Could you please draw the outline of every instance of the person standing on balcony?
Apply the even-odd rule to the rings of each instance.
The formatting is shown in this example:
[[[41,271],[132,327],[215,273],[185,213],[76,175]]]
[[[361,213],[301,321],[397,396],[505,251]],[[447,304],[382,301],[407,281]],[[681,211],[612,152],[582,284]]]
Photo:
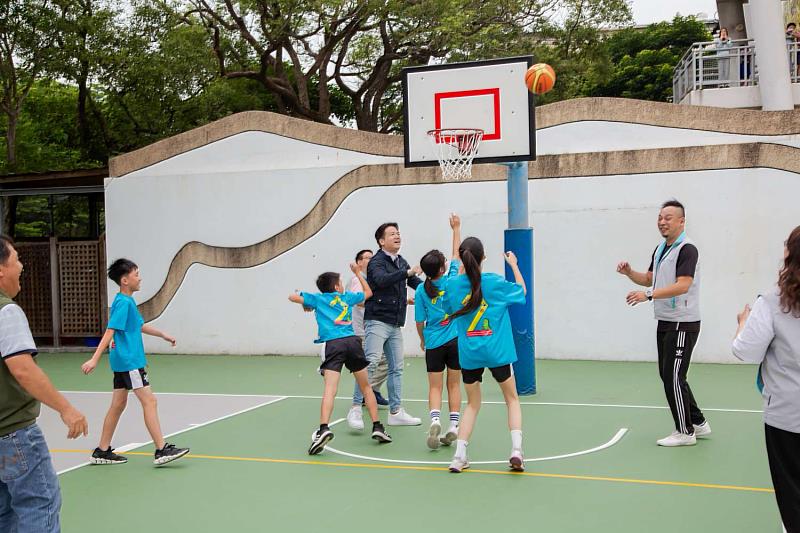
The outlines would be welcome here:
[[[798,58],[800,58],[800,51],[797,46],[798,39],[800,35],[794,22],[789,22],[786,27],[785,34],[790,71],[790,75],[793,82],[798,75]]]
[[[715,46],[718,65],[718,87],[730,86],[731,82],[730,77],[730,58],[732,42],[729,38],[727,28],[722,27],[717,38],[713,41]]]

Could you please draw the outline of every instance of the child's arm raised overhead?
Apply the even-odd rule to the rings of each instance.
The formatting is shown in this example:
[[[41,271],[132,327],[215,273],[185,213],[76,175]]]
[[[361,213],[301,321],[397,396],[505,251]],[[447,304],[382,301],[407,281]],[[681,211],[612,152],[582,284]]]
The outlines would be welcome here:
[[[519,269],[518,265],[518,261],[514,253],[509,251],[504,254],[504,260],[508,263],[514,274],[515,280],[516,283],[522,286],[524,294],[527,294],[527,291],[525,281]]]
[[[83,373],[88,375],[90,373],[95,369],[100,359],[102,354],[109,346],[113,339],[114,330],[109,328],[105,332],[98,345],[92,357],[80,366]]]
[[[172,337],[165,333],[151,326],[147,325],[143,325],[141,330],[143,334],[158,337],[163,339],[169,343],[174,347],[176,344],[176,340]]]
[[[371,298],[373,294],[371,289],[365,279],[357,264],[351,261],[350,266],[351,271],[355,274],[359,281],[364,294],[365,301]]]
[[[454,213],[451,213],[449,221],[452,229],[452,259],[460,259],[459,254],[459,249],[461,241],[461,224],[460,217]]]

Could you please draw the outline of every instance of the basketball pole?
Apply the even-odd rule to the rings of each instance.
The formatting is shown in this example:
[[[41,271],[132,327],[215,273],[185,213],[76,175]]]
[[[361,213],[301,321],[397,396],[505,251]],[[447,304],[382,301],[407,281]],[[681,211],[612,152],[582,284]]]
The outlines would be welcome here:
[[[534,283],[533,228],[530,228],[528,204],[528,162],[503,163],[507,168],[508,229],[504,231],[505,251],[512,251],[518,259],[518,265],[526,285],[527,293],[525,305],[514,305],[508,307],[518,361],[513,364],[518,395],[530,395],[536,393],[535,352],[534,309],[533,301]],[[514,281],[514,274],[506,263],[505,272],[507,280]]]

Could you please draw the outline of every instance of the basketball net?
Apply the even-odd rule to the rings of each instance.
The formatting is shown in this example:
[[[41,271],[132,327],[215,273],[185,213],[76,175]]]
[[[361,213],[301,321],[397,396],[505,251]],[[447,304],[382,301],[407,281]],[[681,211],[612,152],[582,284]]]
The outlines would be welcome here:
[[[426,132],[437,155],[440,164],[443,180],[448,181],[459,181],[470,177],[472,164],[484,134],[482,129],[463,128],[459,129],[436,129]]]

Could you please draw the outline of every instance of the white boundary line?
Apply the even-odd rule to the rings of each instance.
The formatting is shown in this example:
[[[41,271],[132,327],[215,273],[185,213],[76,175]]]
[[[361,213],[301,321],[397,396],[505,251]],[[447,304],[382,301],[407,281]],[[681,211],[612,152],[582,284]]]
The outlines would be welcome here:
[[[288,398],[287,396],[280,396],[276,397],[272,396],[270,400],[258,404],[232,413],[227,414],[199,424],[191,424],[190,427],[168,434],[164,435],[165,439],[202,427],[255,410],[262,407],[279,402]],[[154,441],[150,440],[149,441],[140,443],[130,443],[118,448],[117,451],[129,451],[136,448],[148,445]],[[57,472],[57,476],[91,464],[89,461]],[[240,395],[238,396],[261,397],[267,397],[267,395]],[[180,393],[158,393],[162,395],[168,394],[173,395],[184,395]],[[230,395],[214,395],[210,394],[207,396],[232,396]],[[83,391],[66,391],[72,393],[79,393]],[[101,393],[98,391],[91,391],[94,393]]]
[[[557,402],[527,402],[521,401],[520,405],[541,406],[591,407],[609,408],[643,409],[668,410],[669,406],[638,405],[622,404],[605,404],[583,403]],[[735,409],[715,408],[707,408],[703,407],[702,411],[719,412],[746,413],[763,414],[762,410]],[[305,395],[287,395],[286,398],[297,399],[321,399],[321,396]],[[505,401],[489,401],[483,400],[481,404],[490,405],[505,405]],[[404,399],[403,402],[420,402],[427,403],[428,399]],[[351,400],[351,397],[341,397],[337,396],[336,400]]]
[[[599,446],[586,450],[560,455],[546,457],[526,458],[525,462],[538,462],[562,459],[585,455],[606,449],[618,443],[625,435],[629,430],[626,428],[620,428],[614,436],[607,442]],[[336,454],[362,460],[377,462],[408,464],[449,465],[451,461],[428,461],[406,460],[389,459],[360,455],[342,451],[327,445],[324,449]],[[496,461],[470,461],[470,464],[480,465],[499,464],[507,464],[508,459]],[[346,419],[342,418],[330,423],[331,427],[344,421]]]
[[[640,405],[630,404],[605,404],[560,402],[527,402],[521,401],[520,405],[547,406],[584,407],[609,408],[642,409],[667,410],[669,406]],[[279,396],[286,399],[308,399],[321,400],[322,396],[310,395],[279,395],[257,394],[231,394],[197,393],[157,392],[156,394],[160,396],[176,395],[183,396],[209,396],[232,397],[272,397]],[[762,414],[763,410],[716,408],[707,408],[703,407],[702,411]],[[61,391],[63,392],[81,394],[109,394],[104,391]],[[428,399],[403,399],[404,402],[427,403]],[[487,401],[483,400],[482,404],[493,405],[491,404],[506,405],[504,401]],[[351,400],[351,397],[336,396],[336,400]]]

